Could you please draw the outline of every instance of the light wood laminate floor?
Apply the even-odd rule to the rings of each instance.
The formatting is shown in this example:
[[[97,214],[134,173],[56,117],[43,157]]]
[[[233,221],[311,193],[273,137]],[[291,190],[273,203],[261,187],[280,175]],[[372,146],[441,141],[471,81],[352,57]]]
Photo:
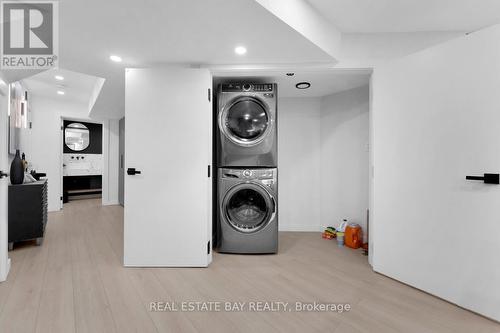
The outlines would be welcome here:
[[[434,297],[373,272],[361,252],[337,247],[335,241],[322,240],[319,233],[280,233],[280,254],[260,256],[227,255],[215,254],[210,268],[166,268],[142,269],[122,267],[123,239],[123,209],[118,206],[100,207],[100,200],[81,200],[66,204],[63,211],[50,214],[45,241],[41,248],[30,244],[18,246],[10,253],[12,268],[8,281],[0,284],[0,332],[10,333],[31,332],[259,332],[488,332],[500,332],[500,325]],[[151,301],[239,301],[325,302],[345,302],[351,304],[352,310],[343,313],[302,312],[150,312],[149,307]]]

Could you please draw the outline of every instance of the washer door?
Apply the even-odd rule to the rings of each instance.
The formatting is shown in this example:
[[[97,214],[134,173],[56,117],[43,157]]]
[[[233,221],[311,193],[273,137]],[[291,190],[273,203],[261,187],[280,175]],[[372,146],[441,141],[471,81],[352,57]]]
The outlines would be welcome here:
[[[265,188],[256,183],[244,183],[232,187],[226,194],[222,203],[221,210],[227,221],[233,228],[241,232],[248,233],[255,232],[265,227],[272,219],[275,213],[275,203],[274,199]]]
[[[269,111],[265,103],[256,98],[248,96],[243,96],[236,99],[225,108],[220,115],[219,124],[221,130],[227,138],[236,144],[243,146],[252,146],[261,142],[265,137],[270,128],[271,118]]]

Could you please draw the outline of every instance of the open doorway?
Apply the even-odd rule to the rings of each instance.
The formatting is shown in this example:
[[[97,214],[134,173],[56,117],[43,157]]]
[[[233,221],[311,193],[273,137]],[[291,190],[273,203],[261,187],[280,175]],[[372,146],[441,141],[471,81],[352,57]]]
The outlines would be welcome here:
[[[62,150],[62,203],[65,204],[75,200],[95,199],[102,198],[103,170],[104,166],[103,161],[103,127],[102,123],[97,123],[75,119],[62,118]]]
[[[371,69],[347,70],[325,68],[303,69],[288,69],[230,70],[213,70],[215,99],[214,112],[217,113],[217,90],[220,83],[250,82],[258,84],[277,83],[278,178],[279,231],[306,232],[319,232],[330,226],[337,228],[345,220],[360,226],[363,234],[363,244],[368,249],[369,230],[370,182],[370,87]],[[216,213],[221,208],[215,199],[213,209]],[[214,189],[218,188],[218,180],[214,179]],[[214,131],[218,131],[216,118],[214,124]],[[220,232],[215,222],[214,233]],[[220,197],[216,192],[214,198]],[[218,218],[214,213],[214,221]]]

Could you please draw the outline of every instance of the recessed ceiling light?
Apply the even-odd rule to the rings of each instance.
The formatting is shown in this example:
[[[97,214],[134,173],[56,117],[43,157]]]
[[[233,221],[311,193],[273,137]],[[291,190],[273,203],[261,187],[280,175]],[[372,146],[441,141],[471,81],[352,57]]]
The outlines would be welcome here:
[[[114,55],[112,55],[108,58],[114,62],[121,62],[122,60],[122,58],[118,56]]]
[[[55,75],[55,79],[60,81],[64,80],[64,77],[60,75]]]
[[[239,55],[243,55],[246,54],[247,50],[244,46],[237,46],[236,48],[235,46],[234,52]]]
[[[308,82],[300,82],[296,84],[296,88],[299,89],[307,89],[312,85]]]
[[[63,95],[66,93],[64,91],[60,90],[58,90],[57,93],[59,95]]]

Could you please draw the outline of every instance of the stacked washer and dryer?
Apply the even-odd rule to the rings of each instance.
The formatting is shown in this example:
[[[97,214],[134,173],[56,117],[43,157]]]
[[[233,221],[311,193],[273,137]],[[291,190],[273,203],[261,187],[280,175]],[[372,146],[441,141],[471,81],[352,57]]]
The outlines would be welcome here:
[[[276,253],[278,248],[278,214],[277,199],[278,189],[277,150],[277,85],[272,83],[225,83],[218,86],[217,103],[216,158],[218,170],[217,187],[217,242],[219,252],[248,254],[253,253]]]

